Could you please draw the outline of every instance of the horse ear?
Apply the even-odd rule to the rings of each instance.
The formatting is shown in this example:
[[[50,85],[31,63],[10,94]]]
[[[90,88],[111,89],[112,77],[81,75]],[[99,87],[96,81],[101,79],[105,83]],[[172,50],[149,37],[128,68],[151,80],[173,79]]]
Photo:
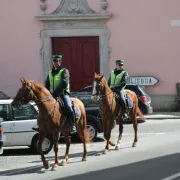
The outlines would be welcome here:
[[[98,75],[95,71],[94,77],[97,78]]]
[[[22,83],[23,84],[27,83],[26,82],[26,80],[22,77],[21,76],[20,80]]]
[[[22,83],[22,84],[27,85],[28,84],[28,80],[26,80],[26,79],[22,77],[21,79],[20,77],[20,79]]]

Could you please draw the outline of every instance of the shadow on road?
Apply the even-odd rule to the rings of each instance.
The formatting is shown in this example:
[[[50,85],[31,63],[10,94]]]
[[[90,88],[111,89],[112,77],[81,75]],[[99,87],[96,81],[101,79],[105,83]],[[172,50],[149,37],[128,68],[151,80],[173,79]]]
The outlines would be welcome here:
[[[179,166],[180,162],[180,153],[176,153],[178,154],[167,155],[169,156],[164,156],[147,160],[129,164],[111,168],[106,169],[97,171],[94,171],[79,175],[71,176],[65,178],[51,179],[54,180],[100,180],[98,179],[109,180],[113,179],[122,180],[131,180],[135,179],[140,180],[160,180],[178,173],[180,172]],[[174,180],[180,180],[180,174],[179,177],[174,178]]]
[[[136,179],[141,180],[159,180],[177,173],[180,171],[179,169],[180,159],[180,153],[176,153],[178,154],[174,154],[151,159],[138,162],[124,165],[107,169],[85,173],[79,175],[71,176],[64,178],[53,179],[53,177],[52,176],[52,180],[92,180],[98,180],[103,178],[103,180],[117,179],[128,180]],[[12,176],[26,174],[26,175],[34,173],[38,175],[38,174],[43,173],[49,173],[47,172],[51,170],[46,170],[42,171],[40,166],[29,167],[31,169],[27,169],[28,167],[8,171],[0,172],[0,176],[4,174],[9,177]],[[73,156],[71,157],[80,155],[79,152],[78,154],[72,155]],[[97,152],[96,151],[94,155],[96,155]],[[78,162],[76,162],[77,164],[78,166]],[[178,179],[177,177],[176,180]]]
[[[26,147],[21,147],[19,150],[18,147],[15,148],[17,149],[4,149],[3,155],[0,156],[17,156],[32,155],[39,155],[34,153],[33,152],[30,148]],[[75,137],[74,137],[72,138],[71,139],[71,144],[82,144],[82,143],[79,138]],[[105,140],[103,138],[97,137],[97,139],[92,143],[104,142]],[[61,138],[59,144],[65,144],[65,142],[64,138]]]

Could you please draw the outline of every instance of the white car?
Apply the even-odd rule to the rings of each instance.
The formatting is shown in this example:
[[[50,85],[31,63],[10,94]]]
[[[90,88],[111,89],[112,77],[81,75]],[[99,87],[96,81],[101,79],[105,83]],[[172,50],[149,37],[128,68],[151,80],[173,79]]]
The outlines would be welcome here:
[[[31,128],[36,127],[37,127],[37,117],[38,113],[37,108],[34,103],[29,103],[26,105],[24,105],[17,109],[18,108],[13,108],[11,105],[12,99],[3,99],[5,100],[0,100],[0,118],[3,118],[3,122],[2,124],[3,128],[3,132],[5,136],[5,140],[3,144],[3,147],[17,146],[29,146],[33,151],[38,152],[38,145],[39,137],[38,132],[37,132]],[[47,136],[43,142],[42,147],[44,154],[46,154],[52,150],[53,144],[52,138],[51,136]]]

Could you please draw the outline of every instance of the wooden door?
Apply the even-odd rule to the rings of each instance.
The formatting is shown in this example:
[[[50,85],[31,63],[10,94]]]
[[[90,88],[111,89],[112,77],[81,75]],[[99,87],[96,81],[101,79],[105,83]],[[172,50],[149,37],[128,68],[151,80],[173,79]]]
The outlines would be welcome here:
[[[56,38],[52,38],[52,53],[55,54],[59,54],[63,55],[63,61],[62,66],[66,68],[70,71],[70,85],[71,91],[77,91],[82,88],[86,86],[91,85],[94,77],[94,72],[100,73],[99,60],[99,37],[54,37]]]

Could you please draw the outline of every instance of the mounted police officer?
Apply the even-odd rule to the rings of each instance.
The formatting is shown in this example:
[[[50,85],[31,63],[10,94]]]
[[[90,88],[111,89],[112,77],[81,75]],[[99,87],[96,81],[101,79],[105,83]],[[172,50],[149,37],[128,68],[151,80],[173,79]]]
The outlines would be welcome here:
[[[72,120],[71,133],[76,133],[75,116],[72,108],[72,104],[69,95],[70,95],[70,91],[69,78],[70,78],[69,71],[65,68],[62,67],[62,55],[53,55],[52,58],[53,66],[52,70],[50,70],[45,83],[45,87],[50,91],[54,98],[57,98],[61,96],[61,97],[63,100],[67,110],[68,116]]]
[[[124,64],[124,60],[116,60],[116,68],[111,72],[108,82],[108,84],[113,92],[116,92],[120,97],[120,102],[124,109],[125,111],[126,109],[126,105],[125,94],[124,89],[125,89],[128,77],[128,72],[124,70],[123,66]]]

